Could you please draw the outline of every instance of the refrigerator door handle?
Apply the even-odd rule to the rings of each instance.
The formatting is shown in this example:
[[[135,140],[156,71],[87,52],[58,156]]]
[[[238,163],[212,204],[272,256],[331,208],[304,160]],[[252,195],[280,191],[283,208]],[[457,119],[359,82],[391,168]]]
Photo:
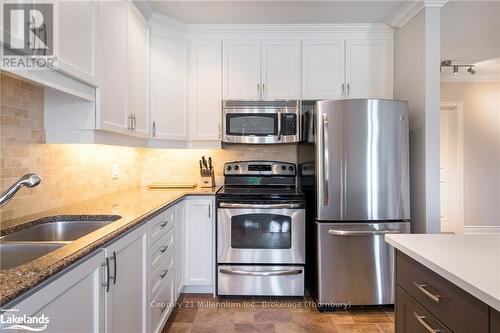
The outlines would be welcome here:
[[[327,231],[330,235],[341,236],[372,236],[390,234],[394,234],[401,233],[401,230],[399,229],[376,230],[372,231],[359,231],[341,230],[331,229]]]
[[[328,206],[329,202],[329,162],[328,145],[327,147],[328,139],[328,117],[327,113],[323,113],[322,118],[323,116],[323,138],[322,142],[323,146],[323,206]]]

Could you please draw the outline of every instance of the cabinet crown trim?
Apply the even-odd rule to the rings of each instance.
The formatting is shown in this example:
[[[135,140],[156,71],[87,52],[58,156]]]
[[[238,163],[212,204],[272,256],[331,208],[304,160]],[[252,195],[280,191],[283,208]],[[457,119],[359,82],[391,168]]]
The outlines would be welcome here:
[[[272,33],[283,32],[310,33],[312,32],[317,33],[373,33],[393,33],[393,28],[388,24],[383,23],[365,24],[189,24],[169,17],[155,13],[150,17],[150,22],[158,24],[171,29],[186,33],[216,34],[217,33]]]

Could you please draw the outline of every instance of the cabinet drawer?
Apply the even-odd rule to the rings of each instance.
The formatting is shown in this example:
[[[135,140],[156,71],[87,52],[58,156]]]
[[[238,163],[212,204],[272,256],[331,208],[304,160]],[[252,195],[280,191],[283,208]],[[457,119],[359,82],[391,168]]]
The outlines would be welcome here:
[[[174,238],[175,234],[174,229],[172,229],[165,235],[156,243],[153,246],[149,251],[150,273],[154,272],[158,267],[163,260],[168,257],[173,253],[174,245]]]
[[[396,287],[396,333],[427,333],[431,332],[450,333],[452,332],[436,318],[415,301],[415,300],[399,287]]]
[[[150,280],[150,285],[151,299],[154,299],[155,297],[165,284],[170,279],[174,272],[174,256],[172,251],[163,261],[161,261],[156,270],[151,273]]]
[[[174,283],[173,275],[171,275],[168,281],[163,286],[156,297],[153,300],[150,305],[150,332],[157,333],[161,332],[161,330],[168,316],[175,304],[173,299]]]
[[[174,227],[175,221],[175,211],[174,207],[170,207],[165,211],[154,217],[149,223],[149,227],[150,241],[149,245],[152,246],[165,235],[165,233]]]
[[[409,257],[397,250],[396,259],[396,283],[426,309],[456,333],[467,333],[472,332],[479,333],[488,333],[488,306],[455,285]]]

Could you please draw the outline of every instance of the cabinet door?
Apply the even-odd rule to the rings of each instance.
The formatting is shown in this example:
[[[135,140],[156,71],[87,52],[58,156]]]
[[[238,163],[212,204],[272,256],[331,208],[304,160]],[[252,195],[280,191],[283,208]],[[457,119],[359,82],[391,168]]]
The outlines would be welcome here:
[[[107,332],[116,333],[134,333],[146,331],[146,315],[147,307],[146,300],[147,272],[146,268],[147,262],[147,239],[146,226],[142,226],[106,247],[106,254],[109,260],[110,272],[110,286],[106,296]]]
[[[302,99],[336,99],[343,98],[345,90],[344,80],[345,66],[344,40],[305,40],[303,43],[302,68]]]
[[[103,270],[102,265],[104,261],[104,251],[99,251],[90,258],[78,264],[44,287],[12,307],[20,311],[17,312],[7,312],[3,313],[4,322],[9,314],[14,314],[18,317],[24,314],[28,316],[39,316],[43,315],[49,319],[45,332],[59,332],[92,333],[104,332],[104,289],[101,285],[102,281],[101,276]],[[7,331],[8,324],[2,323],[0,327],[0,331]],[[43,327],[43,325],[34,324],[29,326],[34,328]],[[25,332],[20,328],[18,332]]]
[[[147,24],[142,15],[133,3],[128,3],[127,28],[128,70],[129,73],[128,88],[128,113],[135,115],[135,130],[132,134],[141,137],[149,137],[150,120],[149,117],[149,32]]]
[[[98,91],[98,99],[100,100],[98,116],[100,125],[102,129],[123,133],[128,133],[129,129],[129,120],[127,108],[127,86],[128,79],[126,37],[126,13],[127,7],[125,1],[101,1],[99,4],[100,11],[99,20],[99,32],[100,76]]]
[[[214,256],[214,235],[213,230],[214,226],[213,211],[213,200],[195,199],[197,200],[186,200],[185,203],[185,260],[185,285],[203,285],[208,286],[213,284],[213,269],[215,265]]]
[[[175,229],[175,292],[174,294],[175,298],[174,302],[178,299],[182,291],[184,284],[184,225],[185,221],[184,206],[184,202],[179,202],[175,207],[176,224]]]
[[[196,41],[192,43],[191,64],[191,100],[190,127],[191,131],[190,136],[190,140],[220,140],[221,112],[222,89],[221,49],[221,42],[218,40],[214,41]]]
[[[238,41],[224,41],[223,46],[223,99],[257,100],[261,98],[261,60],[260,41],[250,40],[242,40]]]
[[[187,44],[184,40],[160,34],[154,34],[152,37],[152,63],[151,67],[152,85],[151,101],[152,113],[154,123],[153,138],[175,140],[186,140],[188,136],[187,125],[186,98],[187,82],[186,78],[187,50]]]
[[[346,72],[347,98],[392,98],[392,51],[390,47],[390,40],[348,40],[346,43]]]
[[[265,40],[262,45],[262,96],[264,100],[287,99],[296,99],[300,98],[299,88],[300,90],[300,43],[296,40],[287,41],[273,40]]]
[[[57,1],[58,11],[58,52],[57,56],[58,60],[58,67],[66,73],[85,82],[95,86],[97,83],[96,58],[96,28],[98,9],[98,2],[94,0],[88,1]]]

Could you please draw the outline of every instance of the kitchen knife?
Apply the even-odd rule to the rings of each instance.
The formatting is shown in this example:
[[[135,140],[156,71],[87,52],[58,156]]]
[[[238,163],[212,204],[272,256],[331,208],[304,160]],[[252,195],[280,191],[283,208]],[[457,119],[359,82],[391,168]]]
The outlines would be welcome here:
[[[202,162],[205,169],[208,169],[207,162],[204,155],[203,157],[202,155]]]
[[[212,170],[213,166],[212,164],[212,160],[210,156],[208,158],[208,162],[209,170]]]
[[[199,163],[200,171],[204,170],[203,169],[202,162],[203,161],[199,160]]]

